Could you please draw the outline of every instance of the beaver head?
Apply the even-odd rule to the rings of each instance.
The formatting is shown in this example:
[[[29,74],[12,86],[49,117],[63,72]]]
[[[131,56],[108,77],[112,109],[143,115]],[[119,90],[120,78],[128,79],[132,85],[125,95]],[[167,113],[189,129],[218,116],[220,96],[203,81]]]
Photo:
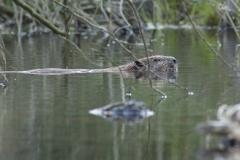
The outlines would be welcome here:
[[[151,56],[150,58],[149,56],[149,61],[150,71],[155,72],[160,72],[164,71],[177,72],[178,70],[177,64],[177,60],[173,57],[169,56]],[[121,66],[119,66],[122,71],[146,71],[148,68],[148,62],[147,58],[144,58],[137,60],[131,63]]]

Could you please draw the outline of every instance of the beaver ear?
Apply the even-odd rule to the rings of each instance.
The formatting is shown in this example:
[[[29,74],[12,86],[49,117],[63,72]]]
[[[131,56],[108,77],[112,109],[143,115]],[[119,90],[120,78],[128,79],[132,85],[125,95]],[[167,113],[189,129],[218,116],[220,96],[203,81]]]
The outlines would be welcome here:
[[[134,61],[134,66],[138,69],[142,68],[143,67],[144,67],[143,63],[142,63],[139,61]]]

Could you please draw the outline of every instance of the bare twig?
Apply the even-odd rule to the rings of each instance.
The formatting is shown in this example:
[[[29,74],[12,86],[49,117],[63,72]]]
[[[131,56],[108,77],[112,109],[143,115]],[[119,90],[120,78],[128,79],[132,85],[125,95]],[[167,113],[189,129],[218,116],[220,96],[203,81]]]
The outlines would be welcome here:
[[[131,2],[128,0],[127,1],[134,12],[135,15],[137,20],[140,33],[144,46],[145,52],[147,58],[148,64],[148,69],[150,72],[150,70],[149,55],[147,47],[144,36],[142,30],[141,21],[139,17],[138,13],[135,7],[132,2]]]
[[[66,9],[76,17],[80,19],[86,23],[90,26],[104,32],[105,33],[106,33],[112,37],[127,53],[129,53],[136,61],[137,59],[133,53],[129,50],[116,38],[114,34],[97,25],[98,24],[95,24],[86,19],[85,17],[81,16],[67,6],[63,5],[65,4],[60,3],[55,0],[51,0],[55,3],[61,6]]]
[[[0,56],[4,57],[3,58],[5,70],[6,68],[6,58],[4,50],[5,50],[5,46],[4,43],[2,39],[1,32],[0,34]],[[6,74],[2,74],[4,78],[4,80],[8,82],[8,80],[6,76]],[[1,66],[0,68],[2,69]]]
[[[238,39],[240,40],[240,37],[235,25],[233,21],[232,20],[231,16],[229,15],[228,11],[225,11],[226,14],[230,22],[232,27],[233,27],[235,34],[237,34]]]
[[[128,0],[127,1],[131,7],[134,12],[135,15],[137,19],[138,25],[140,32],[141,37],[143,41],[144,46],[146,55],[148,62],[148,73],[152,73],[158,77],[162,79],[163,79],[163,78],[150,70],[150,66],[149,55],[147,47],[144,36],[143,34],[141,25],[139,16],[137,11],[134,5]],[[150,76],[149,79],[150,87],[155,91],[163,96],[166,96],[166,94],[160,91],[153,87],[152,82]],[[167,82],[168,82],[174,85],[174,86],[184,90],[188,90],[188,89],[178,85],[174,83],[169,81],[168,79]]]
[[[14,16],[16,20],[17,28],[17,36],[21,36],[22,32],[21,33],[22,29],[22,21],[23,17],[22,19],[23,15],[22,17],[23,13],[23,11],[21,7],[20,9],[20,13],[17,7],[18,6],[14,4],[14,12],[15,12]]]
[[[162,92],[154,87],[152,87],[154,91],[155,91],[165,97],[162,98],[165,98],[166,94]]]
[[[238,75],[239,75],[238,71],[232,66],[221,57],[216,50],[214,50],[211,46],[201,34],[196,28],[195,24],[193,22],[189,16],[187,10],[183,1],[181,0],[182,4],[184,8],[185,13],[193,27],[195,31],[198,35],[205,43],[218,58],[233,71]]]
[[[96,66],[101,67],[89,59],[87,57],[81,49],[72,41],[67,38],[60,36],[58,36],[68,42],[75,47],[75,49],[81,53],[85,59],[91,63],[92,64]]]
[[[145,52],[147,58],[148,66],[147,64],[148,68],[148,72],[150,76],[150,66],[149,55],[147,47],[144,36],[142,30],[140,19],[137,11],[135,7],[132,2],[131,2],[128,0],[127,1],[134,12],[135,16],[137,20],[140,33],[144,46]],[[152,82],[150,77],[147,79],[149,79],[149,83],[152,90],[153,88]],[[157,92],[161,94],[163,93],[159,92]]]
[[[100,8],[106,19],[106,20],[110,22],[110,20],[108,16],[103,7],[103,0],[101,0],[100,4]]]
[[[20,0],[13,0],[13,2],[17,5],[21,7],[28,12],[39,21],[54,32],[63,36],[65,36],[68,34],[62,30],[61,30],[53,25],[51,22],[44,18],[34,10],[31,6],[24,2]]]
[[[98,65],[90,60],[91,59],[88,59],[82,50],[72,41],[67,38],[61,36],[59,37],[65,40],[75,47],[75,49],[77,49],[81,54],[82,52],[83,57],[88,61],[93,64],[99,67],[99,65]],[[123,78],[123,74],[121,70],[117,64],[108,57],[106,56],[107,59],[111,62],[117,67],[118,67],[118,68],[120,72],[120,76],[123,82],[124,86],[126,86],[126,83],[124,79]]]
[[[123,11],[123,0],[121,0],[120,3],[119,10],[121,15],[123,19],[127,25],[127,27],[131,27],[131,26],[123,13],[122,9]]]

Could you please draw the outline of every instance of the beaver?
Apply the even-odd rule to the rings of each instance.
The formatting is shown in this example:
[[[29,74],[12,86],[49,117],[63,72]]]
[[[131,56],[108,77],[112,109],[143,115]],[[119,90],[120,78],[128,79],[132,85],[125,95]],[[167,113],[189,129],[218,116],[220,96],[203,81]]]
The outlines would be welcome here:
[[[71,69],[51,68],[37,69],[22,71],[0,71],[0,73],[12,73],[29,74],[48,75],[60,75],[67,74],[86,73],[92,73],[111,72],[118,72],[122,71],[123,72],[127,71],[128,72],[132,72],[147,71],[148,69],[148,62],[147,58],[143,58],[133,62],[123,65],[116,67],[107,68],[103,69]],[[149,57],[149,60],[150,64],[149,64],[151,73],[152,72],[177,72],[178,70],[177,62],[175,58],[171,56],[167,56],[157,55],[158,56],[153,56]]]
[[[143,119],[154,115],[154,112],[150,110],[147,109],[145,103],[141,101],[137,100],[130,100],[128,101],[120,102],[109,104],[103,107],[94,109],[89,111],[89,113],[98,116],[100,116],[107,119],[115,121],[118,120],[123,121],[128,124],[135,124],[141,122]]]

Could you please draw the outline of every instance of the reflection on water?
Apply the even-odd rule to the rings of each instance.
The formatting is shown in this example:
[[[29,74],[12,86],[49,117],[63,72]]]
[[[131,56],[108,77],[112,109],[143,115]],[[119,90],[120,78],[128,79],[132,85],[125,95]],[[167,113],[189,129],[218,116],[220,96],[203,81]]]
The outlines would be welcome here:
[[[93,115],[100,116],[106,119],[113,121],[121,121],[131,125],[131,124],[135,124],[139,123],[144,119],[154,115],[154,112],[150,110],[147,109],[145,103],[138,100],[130,100],[128,101],[121,102],[110,104],[109,104],[103,107],[90,110],[89,113]]]
[[[222,54],[226,60],[230,63],[235,67],[239,67],[239,51],[238,47],[239,48],[237,35],[235,34],[234,30],[230,30],[227,32],[223,32],[220,34],[220,38],[222,46],[221,48]]]
[[[47,76],[33,75],[7,74],[8,82],[8,87],[0,89],[0,159],[81,159],[172,159],[196,159],[196,153],[200,148],[205,149],[205,138],[196,134],[194,129],[197,124],[215,116],[216,107],[223,103],[232,104],[239,102],[240,82],[233,72],[220,61],[192,30],[163,30],[146,36],[153,55],[160,54],[173,56],[178,60],[179,71],[176,82],[179,86],[190,88],[187,91],[166,82],[152,81],[152,85],[159,90],[167,94],[167,99],[161,101],[161,95],[151,90],[149,82],[143,78],[137,79],[127,76],[122,77],[118,74],[105,73]],[[80,53],[72,46],[56,36],[46,35],[38,37],[26,37],[19,40],[12,37],[3,36],[6,50],[7,70],[26,70],[40,68],[105,68],[114,66],[113,62],[119,65],[132,61],[132,57],[118,46],[100,35],[94,37],[89,34],[89,38],[75,37],[74,41],[83,50],[84,54]],[[111,122],[88,114],[90,109],[116,102],[122,102],[129,99],[124,95],[128,92],[132,94],[131,99],[138,99],[144,102],[149,110],[154,111],[154,115],[137,125],[131,126],[120,123]],[[140,58],[145,57],[143,46],[132,45],[131,50]],[[221,54],[230,63],[237,59],[233,56],[226,57],[230,48],[220,49]],[[205,32],[204,37],[213,43],[215,38]],[[187,95],[189,91],[195,92],[192,96]],[[149,40],[154,36],[154,41]],[[238,51],[234,50],[236,56]],[[225,38],[232,39],[227,36]]]
[[[144,72],[134,72],[133,75],[134,73],[134,78],[137,79],[143,79],[148,80],[148,78],[151,78],[152,80],[161,81],[168,81],[175,82],[175,81],[177,77],[177,72],[158,72],[150,73],[150,74],[146,71]]]

